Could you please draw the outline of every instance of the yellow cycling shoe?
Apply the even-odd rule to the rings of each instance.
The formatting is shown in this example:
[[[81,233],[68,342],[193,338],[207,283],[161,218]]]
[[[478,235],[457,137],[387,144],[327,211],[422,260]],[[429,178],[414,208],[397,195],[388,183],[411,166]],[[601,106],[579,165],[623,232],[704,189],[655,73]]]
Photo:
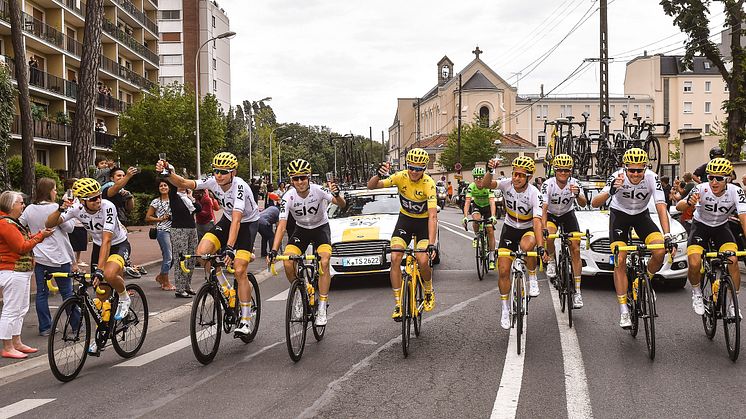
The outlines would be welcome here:
[[[429,290],[425,290],[424,293],[424,302],[423,307],[426,312],[428,312],[432,310],[435,306],[435,294],[433,289]]]
[[[391,317],[394,321],[399,322],[403,321],[402,320],[402,315],[401,306],[400,304],[396,304],[392,314]]]

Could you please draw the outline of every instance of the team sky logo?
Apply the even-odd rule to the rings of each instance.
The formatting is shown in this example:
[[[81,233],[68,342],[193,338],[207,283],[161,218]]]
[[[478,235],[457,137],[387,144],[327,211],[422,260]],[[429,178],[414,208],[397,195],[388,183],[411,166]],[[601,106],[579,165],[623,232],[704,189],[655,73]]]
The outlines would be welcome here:
[[[704,206],[705,211],[715,213],[726,214],[732,211],[733,203],[721,202],[712,204],[706,203]]]
[[[566,193],[558,193],[554,192],[551,196],[549,200],[551,204],[558,205],[566,205],[573,199]]]
[[[403,209],[408,212],[414,214],[421,214],[426,212],[427,208],[427,201],[419,202],[412,201],[408,199],[401,195],[400,196],[400,202]]]
[[[302,204],[304,203],[296,203],[293,207],[298,207],[299,205],[303,205],[302,209],[293,209],[293,213],[295,217],[302,217],[308,215],[314,215],[318,213],[320,207],[320,203],[314,207],[315,206],[306,206]]]
[[[641,201],[646,199],[650,196],[650,192],[644,189],[636,188],[632,186],[624,184],[622,188],[621,195],[622,198],[634,200],[639,200]]]

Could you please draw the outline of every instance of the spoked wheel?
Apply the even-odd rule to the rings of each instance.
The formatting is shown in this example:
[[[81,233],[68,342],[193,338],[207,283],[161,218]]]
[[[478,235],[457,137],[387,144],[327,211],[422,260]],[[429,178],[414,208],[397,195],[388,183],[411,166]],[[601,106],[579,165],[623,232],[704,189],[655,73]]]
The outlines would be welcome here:
[[[259,325],[261,313],[261,302],[260,293],[257,281],[255,277],[252,273],[248,273],[248,278],[252,288],[251,297],[251,308],[252,314],[250,324],[251,330],[249,334],[245,335],[239,335],[239,338],[245,343],[252,342],[257,333]],[[238,315],[240,319],[240,311]]]
[[[213,360],[217,353],[221,341],[223,316],[221,303],[217,294],[218,290],[210,283],[206,283],[199,290],[196,296],[192,307],[190,321],[190,337],[192,349],[195,356],[198,361],[205,365],[209,364]]]
[[[640,313],[643,320],[645,332],[646,341],[649,357],[652,361],[655,357],[656,346],[655,339],[655,317],[656,311],[654,293],[647,279],[643,280],[641,279],[639,283],[639,289],[638,294]]]
[[[574,284],[572,270],[572,266],[568,258],[564,258],[563,269],[564,282],[565,293],[565,297],[567,309],[568,321],[569,326],[571,329],[573,325],[574,295]]]
[[[483,238],[480,233],[477,237],[477,246],[475,250],[476,260],[476,265],[478,277],[480,281],[483,279],[486,274],[486,270],[487,266],[484,262],[485,262],[484,257],[486,253],[485,244]]]
[[[702,293],[704,308],[704,313],[702,316],[702,320],[705,333],[708,338],[712,340],[716,334],[717,326],[717,321],[718,315],[716,305],[713,299],[713,296],[711,282],[703,279],[700,283],[700,288]]]
[[[74,297],[63,302],[55,315],[48,340],[48,358],[50,367],[55,378],[63,382],[71,381],[79,374],[86,360],[91,335],[90,324],[90,318],[82,298]]]
[[[514,290],[513,299],[515,321],[517,354],[520,355],[522,343],[521,339],[523,332],[524,300],[523,295],[524,291],[522,287],[522,282],[520,278],[516,280],[516,286]]]
[[[647,152],[649,161],[651,168],[655,173],[659,173],[661,164],[661,147],[659,142],[657,138],[653,137],[646,140],[643,145],[643,149]]]
[[[402,280],[401,295],[401,300],[402,320],[401,324],[402,330],[402,348],[404,357],[407,357],[409,352],[410,335],[411,327],[411,309],[410,292],[409,288],[411,284],[409,275],[407,273]]]
[[[413,320],[415,335],[417,337],[419,337],[422,329],[422,313],[424,310],[424,292],[422,282],[417,279],[415,287],[415,298],[417,313],[414,317]]]
[[[726,277],[721,283],[719,292],[720,296],[720,306],[722,311],[723,325],[726,345],[730,359],[735,362],[739,356],[740,348],[740,312],[736,293],[730,278]]]
[[[297,362],[301,359],[304,349],[309,318],[307,310],[308,306],[307,296],[303,289],[304,285],[302,280],[296,279],[291,286],[289,292],[286,307],[286,341],[288,352],[292,360]]]
[[[112,345],[117,353],[122,357],[127,358],[133,357],[141,348],[144,342],[147,332],[149,313],[147,300],[143,291],[139,285],[135,284],[127,284],[126,289],[131,299],[131,303],[127,316],[120,321],[115,321],[111,337],[112,341]]]
[[[313,309],[314,311],[314,319],[312,327],[314,336],[317,341],[321,341],[324,337],[326,326],[317,326],[315,323],[315,311],[318,307],[319,301],[319,295],[318,280],[314,287],[314,292],[315,296],[314,297],[315,305]]]
[[[564,259],[560,258],[557,268],[555,280],[556,286],[558,292],[561,311],[564,314],[566,310],[566,300],[565,296],[567,292],[566,287],[566,281],[564,277],[565,273],[564,263],[565,263]]]

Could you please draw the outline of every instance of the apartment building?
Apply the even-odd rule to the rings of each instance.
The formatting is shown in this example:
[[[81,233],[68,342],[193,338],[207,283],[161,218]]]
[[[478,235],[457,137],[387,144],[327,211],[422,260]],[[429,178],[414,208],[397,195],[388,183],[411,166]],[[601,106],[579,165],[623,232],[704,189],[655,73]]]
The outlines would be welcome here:
[[[37,161],[60,171],[67,171],[67,155],[70,144],[71,122],[75,113],[78,93],[78,79],[85,21],[85,3],[80,0],[22,0],[22,20],[26,51],[12,51],[8,0],[0,0],[0,56],[10,68],[13,77],[15,64],[19,59],[29,63],[29,84],[34,120],[33,130]],[[98,93],[95,115],[97,128],[92,155],[110,152],[119,132],[118,116],[158,82],[159,63],[157,51],[158,35],[157,18],[158,0],[105,0],[101,39],[102,54],[99,61],[98,80]],[[16,117],[12,127],[12,137],[19,140],[11,143],[10,154],[20,154],[20,118]]]
[[[230,22],[225,10],[220,7],[217,2],[208,0],[159,0],[158,22],[160,30],[160,83],[165,85],[174,82],[195,86],[195,58],[198,48],[206,41],[230,30]],[[199,55],[199,88],[201,98],[210,93],[215,95],[223,109],[227,112],[231,102],[230,75],[230,39],[223,39],[210,42],[201,49]]]

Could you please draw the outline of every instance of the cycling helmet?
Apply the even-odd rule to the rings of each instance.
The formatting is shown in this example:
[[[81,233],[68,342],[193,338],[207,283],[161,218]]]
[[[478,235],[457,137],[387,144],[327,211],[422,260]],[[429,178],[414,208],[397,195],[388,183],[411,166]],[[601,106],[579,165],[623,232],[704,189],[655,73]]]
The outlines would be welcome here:
[[[85,199],[100,194],[101,186],[97,180],[90,178],[82,178],[74,182],[72,188],[74,196],[78,198]]]
[[[552,162],[552,166],[555,168],[565,168],[570,169],[573,167],[574,163],[573,159],[570,155],[566,154],[560,154],[555,156]]]
[[[512,162],[512,166],[515,168],[522,168],[526,170],[528,174],[532,174],[535,170],[535,163],[533,159],[525,156],[520,156],[515,158]]]
[[[475,167],[474,169],[473,167],[472,173],[473,177],[477,178],[478,177],[483,177],[485,174],[485,169],[480,167]]]
[[[424,149],[420,148],[414,148],[407,152],[406,159],[406,163],[420,166],[424,166],[428,164],[430,159],[428,153]]]
[[[287,170],[289,176],[296,176],[311,175],[311,166],[309,162],[303,159],[296,159],[291,161],[288,165]]]
[[[647,153],[643,150],[639,148],[632,148],[627,150],[623,156],[623,164],[627,165],[632,164],[648,164],[648,157]]]
[[[238,161],[235,155],[229,152],[222,152],[215,155],[212,161],[212,167],[216,169],[225,169],[232,170],[238,168]]]
[[[709,157],[711,160],[716,158],[717,157],[724,157],[725,153],[724,152],[719,146],[716,146],[711,149],[709,153]]]
[[[727,176],[731,175],[733,170],[733,166],[731,162],[725,158],[720,157],[712,159],[706,166],[706,171],[708,174],[717,175]]]

